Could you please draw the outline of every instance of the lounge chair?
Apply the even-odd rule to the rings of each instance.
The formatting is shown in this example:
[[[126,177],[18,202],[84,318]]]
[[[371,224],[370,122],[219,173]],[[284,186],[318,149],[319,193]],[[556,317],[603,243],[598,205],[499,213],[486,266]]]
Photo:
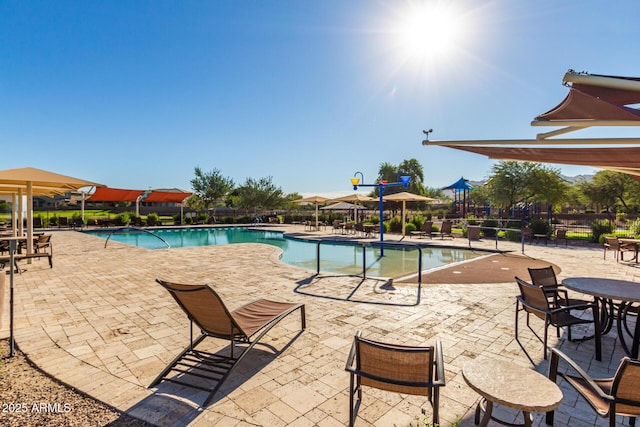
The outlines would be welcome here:
[[[452,222],[450,221],[443,221],[441,225],[440,231],[437,233],[443,240],[445,236],[446,237],[454,238],[454,236],[452,233]]]
[[[423,347],[414,347],[383,343],[362,338],[360,330],[355,335],[345,368],[350,374],[350,383],[349,396],[350,402],[349,427],[354,425],[362,395],[362,386],[366,386],[398,393],[427,396],[433,410],[433,425],[439,425],[439,388],[445,386],[444,363],[441,342],[436,340],[435,346]],[[357,392],[358,401],[354,406],[354,396]]]
[[[549,366],[549,378],[555,383],[558,375],[561,377],[582,396],[598,415],[605,418],[609,418],[610,427],[616,427],[616,415],[630,417],[629,426],[635,426],[635,418],[640,416],[640,388],[638,384],[640,380],[640,361],[624,357],[612,378],[592,378],[573,360],[557,349],[552,349],[551,360]],[[560,360],[566,362],[577,375],[559,372],[558,367]],[[547,413],[546,421],[548,425],[553,425],[554,411]]]
[[[566,247],[567,245],[568,247],[567,230],[565,229],[556,229],[555,234],[551,236],[551,240],[556,242],[555,243],[557,247],[559,241],[564,241]]]
[[[295,310],[300,309],[301,315],[301,330],[306,329],[305,304],[278,302],[261,299],[243,306],[233,311],[229,311],[218,294],[208,285],[192,285],[172,283],[156,279],[172,296],[187,315],[191,323],[190,343],[158,376],[148,387],[154,387],[163,380],[210,392],[203,406],[207,406],[233,370],[256,343],[281,320]],[[207,337],[219,338],[230,341],[230,354],[227,356],[196,350],[196,346]],[[189,375],[214,382],[216,386],[207,388],[184,380]],[[234,342],[249,344],[239,356],[234,356]],[[202,332],[194,341],[193,334],[193,326],[194,322]],[[167,376],[172,371],[179,373],[177,377]]]
[[[68,217],[59,217],[58,220],[58,228],[68,228],[70,225],[68,219]]]
[[[411,232],[411,236],[416,236],[420,237],[427,236],[432,239],[432,230],[433,222],[431,221],[425,221],[419,231],[413,231]]]

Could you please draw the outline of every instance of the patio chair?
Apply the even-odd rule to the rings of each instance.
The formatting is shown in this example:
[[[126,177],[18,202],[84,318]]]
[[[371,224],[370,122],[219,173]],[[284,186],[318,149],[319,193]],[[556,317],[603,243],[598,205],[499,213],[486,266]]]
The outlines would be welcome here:
[[[58,218],[58,228],[67,228],[71,225],[69,225],[68,217],[64,217],[62,216]]]
[[[581,305],[588,304],[591,302],[582,299],[574,298],[569,298],[567,290],[561,287],[561,286],[558,282],[553,266],[537,268],[528,268],[531,281],[534,286],[541,286],[547,295],[548,296],[556,299],[560,305]]]
[[[354,425],[362,396],[362,386],[372,387],[377,389],[406,394],[427,396],[433,410],[433,425],[437,425],[439,421],[439,388],[445,386],[444,365],[441,342],[436,340],[435,346],[423,347],[414,347],[383,343],[362,338],[360,330],[355,335],[345,368],[350,373],[349,408],[349,427]],[[354,396],[357,392],[357,401],[354,406]]]
[[[420,237],[427,236],[432,239],[432,230],[433,222],[431,221],[425,221],[419,231],[412,231],[411,234],[412,236],[416,236]]]
[[[554,240],[557,247],[559,241],[564,241],[566,247],[567,245],[568,247],[567,230],[565,229],[557,229],[553,235],[550,238],[553,242]]]
[[[454,238],[454,236],[452,233],[452,222],[450,221],[443,221],[440,230],[437,234],[443,239],[446,237]]]
[[[582,396],[598,415],[605,418],[609,418],[609,426],[616,427],[616,415],[630,417],[629,426],[635,426],[635,418],[640,415],[640,373],[640,361],[625,357],[621,361],[614,376],[610,378],[592,378],[573,360],[557,349],[552,349],[548,377],[556,383],[557,375],[561,377]],[[557,371],[560,360],[566,362],[577,375]],[[547,413],[546,423],[553,425],[554,411]]]
[[[526,312],[526,323],[528,328],[539,338],[530,325],[530,315],[532,314],[544,321],[544,337],[542,341],[544,346],[544,359],[547,359],[548,328],[552,326],[556,327],[557,336],[560,337],[560,328],[567,327],[568,339],[572,341],[571,326],[579,324],[588,324],[593,323],[595,334],[599,334],[599,328],[595,303],[588,304],[563,306],[559,304],[556,298],[549,299],[547,294],[542,286],[535,286],[515,276],[521,294],[516,297],[515,320],[515,338],[519,343],[518,334],[518,319],[520,311]],[[585,310],[590,308],[594,317],[591,319],[584,319],[573,316],[570,312],[572,310]],[[596,346],[600,341],[596,335]]]
[[[299,309],[301,314],[301,332],[306,328],[305,304],[279,302],[262,299],[252,302],[230,312],[220,297],[210,285],[198,285],[178,284],[157,279],[155,280],[169,292],[190,319],[190,343],[156,378],[148,387],[154,387],[163,380],[210,392],[202,407],[207,406],[233,370],[259,341],[280,321],[294,311]],[[196,350],[196,346],[207,337],[229,340],[230,347],[229,356]],[[187,376],[215,382],[215,387],[205,387],[186,380]],[[234,342],[249,344],[239,356],[234,355]],[[193,326],[194,322],[202,332],[194,341],[193,336]],[[175,377],[167,376],[173,371],[180,374]]]
[[[603,259],[606,259],[606,254],[608,250],[614,251],[614,254],[616,261],[624,261],[624,252],[635,252],[635,245],[624,245],[619,242],[618,237],[606,236],[605,235],[604,252]]]

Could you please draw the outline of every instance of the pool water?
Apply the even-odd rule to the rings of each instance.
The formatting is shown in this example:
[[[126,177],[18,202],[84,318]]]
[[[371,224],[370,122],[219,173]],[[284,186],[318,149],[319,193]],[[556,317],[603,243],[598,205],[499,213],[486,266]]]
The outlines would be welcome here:
[[[317,241],[286,237],[282,232],[236,227],[214,228],[178,228],[153,230],[153,234],[137,230],[129,230],[111,234],[110,240],[150,249],[165,249],[168,243],[171,248],[246,243],[261,243],[279,247],[282,251],[281,260],[288,264],[315,271],[317,267]],[[323,241],[320,247],[320,270],[324,272],[333,272],[343,274],[362,274],[363,250],[366,261],[367,275],[375,277],[399,277],[417,273],[419,250],[414,247],[397,248],[385,247],[384,256],[380,257],[380,248],[349,242],[331,242]],[[472,259],[481,255],[470,250],[442,247],[422,247],[422,270],[432,269],[448,264]],[[107,239],[111,232],[103,231],[87,231],[87,233]]]

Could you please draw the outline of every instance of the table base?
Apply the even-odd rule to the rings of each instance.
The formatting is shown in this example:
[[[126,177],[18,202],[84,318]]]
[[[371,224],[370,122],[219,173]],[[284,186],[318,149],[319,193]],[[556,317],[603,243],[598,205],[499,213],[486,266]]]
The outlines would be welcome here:
[[[532,427],[533,418],[530,412],[522,411],[523,413],[524,423],[518,424],[510,423],[492,416],[493,407],[494,403],[483,397],[479,402],[476,408],[474,422],[475,425],[480,425],[480,427],[486,427],[490,420],[506,426],[517,427],[523,426],[528,427]],[[479,419],[482,412],[485,413],[481,420]]]

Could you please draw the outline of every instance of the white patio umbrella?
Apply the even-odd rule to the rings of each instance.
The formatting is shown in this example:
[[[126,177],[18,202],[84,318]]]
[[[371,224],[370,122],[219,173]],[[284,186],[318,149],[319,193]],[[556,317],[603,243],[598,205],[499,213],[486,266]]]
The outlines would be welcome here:
[[[387,196],[383,196],[383,201],[402,201],[402,236],[405,237],[405,223],[406,201],[436,201],[437,199],[427,197],[407,192],[402,192],[391,194]]]
[[[294,200],[294,202],[299,203],[313,203],[316,205],[315,206],[316,229],[318,226],[318,205],[322,203],[324,203],[330,199],[327,198],[322,196],[316,195],[312,196],[310,196],[305,198]]]

